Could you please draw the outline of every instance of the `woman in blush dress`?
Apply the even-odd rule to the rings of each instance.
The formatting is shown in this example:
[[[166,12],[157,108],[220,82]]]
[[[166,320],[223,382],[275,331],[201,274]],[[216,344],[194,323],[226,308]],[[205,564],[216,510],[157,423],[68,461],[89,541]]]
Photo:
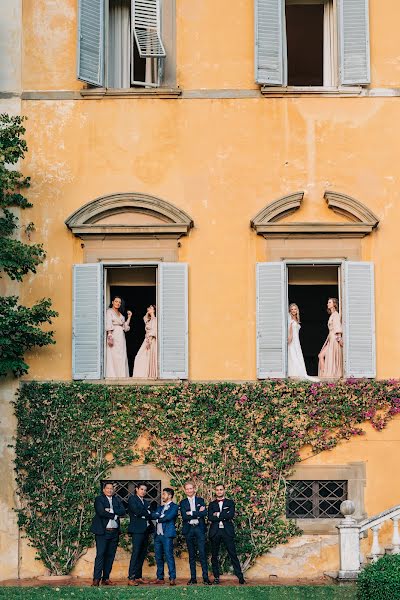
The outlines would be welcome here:
[[[338,310],[338,300],[335,298],[328,298],[327,310],[330,315],[328,322],[328,336],[318,356],[319,360],[319,377],[335,379],[343,376],[343,364],[342,349],[343,345],[341,320]]]
[[[150,305],[147,309],[146,314],[143,319],[145,324],[145,338],[135,358],[132,378],[136,378],[157,379],[157,324],[156,309],[155,305]]]
[[[299,338],[300,324],[300,315],[298,305],[292,302],[289,306],[288,333],[288,377],[291,377],[305,379],[314,379],[307,375],[306,368]]]
[[[127,321],[120,311],[122,300],[119,296],[115,296],[106,312],[106,332],[107,336],[106,357],[106,378],[129,378],[129,373],[125,335],[130,329],[130,322],[132,315],[132,311],[127,311]]]

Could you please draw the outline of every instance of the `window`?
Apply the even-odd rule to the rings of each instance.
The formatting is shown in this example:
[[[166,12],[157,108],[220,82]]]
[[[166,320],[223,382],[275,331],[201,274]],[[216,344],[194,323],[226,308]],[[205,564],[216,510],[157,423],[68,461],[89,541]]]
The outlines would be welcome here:
[[[288,86],[309,86],[364,85],[370,82],[369,38],[369,11],[368,0],[255,0],[256,15],[255,26],[255,59],[256,81],[265,85]]]
[[[173,25],[175,0],[104,0],[86,0],[80,0],[79,5],[78,72],[78,78],[92,85],[117,89],[126,89],[132,86],[157,87],[163,83],[173,86],[175,73],[172,63],[174,59],[174,46]]]
[[[341,503],[347,499],[347,481],[343,480],[321,480],[317,481],[305,480],[301,481],[288,481],[286,492],[286,518],[303,519],[341,518],[340,507]]]
[[[343,334],[344,377],[376,377],[375,356],[374,265],[368,262],[332,260],[330,261],[290,260],[289,261],[257,263],[257,374],[259,379],[287,377],[288,315],[289,302],[294,302],[299,305],[301,320],[307,338],[301,338],[309,375],[317,375],[317,356],[328,333],[327,324],[328,316],[325,311],[326,303],[329,297],[339,298],[339,310],[341,315]]]
[[[147,492],[145,498],[147,500],[154,505],[158,505],[161,504],[161,480],[119,480],[115,481],[103,480],[101,483],[101,491],[106,483],[113,483],[115,495],[123,502],[125,509],[128,504],[129,497],[135,494],[135,486],[144,483],[147,485]]]
[[[334,86],[334,67],[336,63],[335,41],[334,12],[333,0],[286,0],[285,20],[286,24],[287,56],[287,74],[289,86]]]

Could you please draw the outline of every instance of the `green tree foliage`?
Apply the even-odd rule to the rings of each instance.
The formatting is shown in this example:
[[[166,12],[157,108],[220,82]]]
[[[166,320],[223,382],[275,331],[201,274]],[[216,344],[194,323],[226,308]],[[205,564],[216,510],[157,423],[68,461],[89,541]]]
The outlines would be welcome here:
[[[326,384],[295,383],[281,380],[256,383],[189,384],[172,386],[110,386],[85,383],[28,383],[23,385],[14,403],[18,422],[16,448],[16,476],[21,505],[19,521],[39,557],[53,574],[67,574],[93,541],[90,531],[94,497],[100,492],[100,481],[107,478],[115,465],[129,465],[134,460],[154,464],[168,474],[180,501],[185,480],[194,479],[201,494],[209,501],[213,496],[214,485],[222,481],[237,504],[237,544],[243,568],[248,568],[256,558],[299,532],[294,523],[285,519],[285,489],[287,477],[300,459],[300,450],[306,445],[316,453],[336,446],[341,440],[365,434],[361,425],[367,420],[379,432],[400,409],[400,386],[398,381],[350,380]],[[149,443],[141,453],[136,449],[137,439],[145,433]],[[182,538],[178,537],[178,550],[182,545]]]
[[[21,229],[17,212],[21,210],[29,209],[32,205],[21,192],[30,186],[30,178],[24,176],[15,168],[18,162],[24,158],[28,148],[24,139],[25,129],[23,125],[24,117],[1,114],[0,119],[0,278],[4,272],[10,279],[21,282],[25,274],[34,273],[45,258],[45,253],[41,244],[30,244],[21,240]],[[46,323],[51,324],[51,319],[58,315],[51,307],[51,301],[44,298],[31,307],[20,306],[17,296],[0,296],[0,377],[12,372],[16,377],[28,372],[28,366],[24,360],[24,353],[33,348],[54,343],[52,331],[43,331],[40,326]],[[24,233],[27,237],[34,228],[31,222],[25,229]]]

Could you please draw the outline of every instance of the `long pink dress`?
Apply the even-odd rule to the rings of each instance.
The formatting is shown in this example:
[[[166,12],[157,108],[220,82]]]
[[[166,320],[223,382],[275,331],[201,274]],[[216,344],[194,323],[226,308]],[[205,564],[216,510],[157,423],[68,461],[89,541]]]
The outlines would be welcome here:
[[[152,316],[150,320],[148,320],[144,316],[145,328],[145,338],[135,358],[133,372],[132,378],[136,378],[157,379],[157,318]]]
[[[118,316],[112,308],[108,308],[106,312],[106,332],[112,332],[113,340],[113,346],[109,346],[106,342],[106,378],[129,378],[129,373],[125,334],[130,328],[125,321],[125,317],[121,314]]]
[[[325,358],[323,371],[319,370],[318,376],[326,378],[339,378],[343,376],[343,356],[342,347],[336,339],[337,334],[342,334],[342,328],[340,316],[336,310],[330,316],[328,322],[329,333],[322,349],[326,348]]]

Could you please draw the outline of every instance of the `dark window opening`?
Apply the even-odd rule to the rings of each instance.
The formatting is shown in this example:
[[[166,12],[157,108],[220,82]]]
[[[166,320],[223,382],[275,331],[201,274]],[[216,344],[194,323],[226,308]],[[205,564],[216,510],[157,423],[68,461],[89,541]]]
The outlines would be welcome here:
[[[324,4],[287,4],[286,9],[286,24],[288,71],[288,86],[323,86],[323,76],[324,28]]]
[[[103,480],[101,483],[101,491],[105,483],[112,483],[115,491],[115,495],[120,498],[126,509],[130,495],[135,495],[135,486],[143,483],[147,485],[147,492],[145,499],[149,501],[152,509],[154,509],[157,505],[161,504],[161,481],[157,480]]]
[[[341,518],[340,507],[341,503],[347,499],[347,492],[348,482],[344,480],[328,480],[312,481],[304,480],[302,481],[288,481],[286,492],[286,517],[299,519],[326,518]]]
[[[308,376],[318,376],[318,355],[328,335],[328,323],[329,315],[327,311],[327,302],[330,297],[339,298],[338,275],[338,266],[322,266],[289,266],[288,271],[288,304],[295,303],[299,306],[301,326],[299,336]]]

